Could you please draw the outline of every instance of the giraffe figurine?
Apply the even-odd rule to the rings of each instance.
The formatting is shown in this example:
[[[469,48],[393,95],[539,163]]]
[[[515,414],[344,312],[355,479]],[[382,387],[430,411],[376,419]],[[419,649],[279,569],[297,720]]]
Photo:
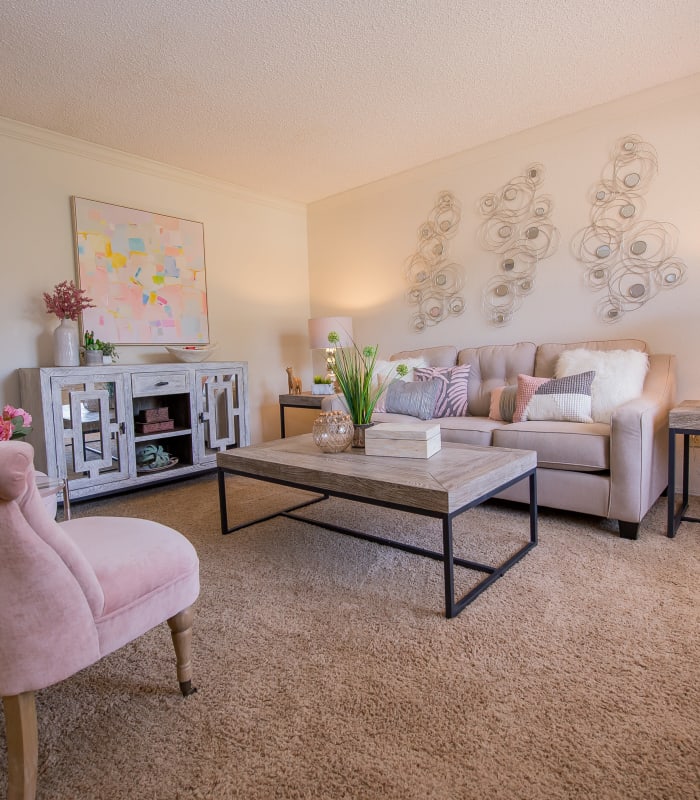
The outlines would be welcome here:
[[[301,394],[302,390],[302,385],[301,378],[294,375],[293,367],[286,367],[286,371],[288,376],[288,384],[289,394]]]

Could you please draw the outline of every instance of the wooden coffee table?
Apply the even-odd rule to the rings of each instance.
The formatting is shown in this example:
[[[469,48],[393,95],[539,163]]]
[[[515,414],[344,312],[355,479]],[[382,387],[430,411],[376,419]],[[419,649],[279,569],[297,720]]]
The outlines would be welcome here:
[[[221,525],[222,533],[226,534],[277,516],[285,516],[328,529],[438,560],[444,563],[445,615],[451,619],[537,545],[536,453],[532,451],[444,443],[441,450],[429,459],[368,456],[361,450],[350,449],[338,454],[324,454],[316,447],[310,433],[257,445],[221,452],[217,456]],[[529,479],[529,541],[500,565],[488,565],[455,557],[453,553],[452,521],[455,517],[476,506],[515,483],[525,479]],[[406,543],[309,519],[293,512],[331,496],[348,499],[440,519],[442,523],[443,552],[428,550]],[[228,527],[226,474],[239,475],[319,493],[320,497],[246,523]],[[457,601],[454,596],[454,565],[486,573],[486,577]]]

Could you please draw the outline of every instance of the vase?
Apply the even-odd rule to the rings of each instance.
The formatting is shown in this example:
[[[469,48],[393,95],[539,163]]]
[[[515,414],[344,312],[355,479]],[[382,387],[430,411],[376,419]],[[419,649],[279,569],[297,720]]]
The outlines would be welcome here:
[[[362,424],[354,423],[354,430],[352,442],[352,447],[357,448],[365,448],[365,435],[366,429],[372,427],[375,423],[371,422]]]
[[[322,452],[331,453],[338,453],[344,451],[352,441],[354,428],[351,417],[342,411],[332,411],[328,412],[322,412],[314,422],[313,429],[313,441]]]
[[[54,365],[58,367],[71,366],[78,366],[80,363],[80,354],[77,321],[63,318],[60,322],[59,326],[55,329],[53,334],[54,342]]]

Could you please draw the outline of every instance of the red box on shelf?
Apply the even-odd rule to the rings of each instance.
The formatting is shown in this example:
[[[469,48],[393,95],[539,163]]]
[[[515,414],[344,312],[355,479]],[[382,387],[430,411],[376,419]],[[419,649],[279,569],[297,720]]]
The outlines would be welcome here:
[[[136,434],[146,434],[174,430],[174,420],[172,419],[153,422],[141,422],[137,421],[135,424]]]
[[[160,407],[156,408],[150,408],[139,410],[138,421],[147,423],[154,422],[167,421],[169,418],[169,411],[168,407]]]

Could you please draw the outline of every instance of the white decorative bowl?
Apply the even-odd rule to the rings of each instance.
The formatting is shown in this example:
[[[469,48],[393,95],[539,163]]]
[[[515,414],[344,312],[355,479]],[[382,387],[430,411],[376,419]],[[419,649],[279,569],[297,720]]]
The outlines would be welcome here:
[[[210,344],[199,346],[165,346],[167,351],[178,361],[193,363],[203,362],[216,350],[217,344]]]

